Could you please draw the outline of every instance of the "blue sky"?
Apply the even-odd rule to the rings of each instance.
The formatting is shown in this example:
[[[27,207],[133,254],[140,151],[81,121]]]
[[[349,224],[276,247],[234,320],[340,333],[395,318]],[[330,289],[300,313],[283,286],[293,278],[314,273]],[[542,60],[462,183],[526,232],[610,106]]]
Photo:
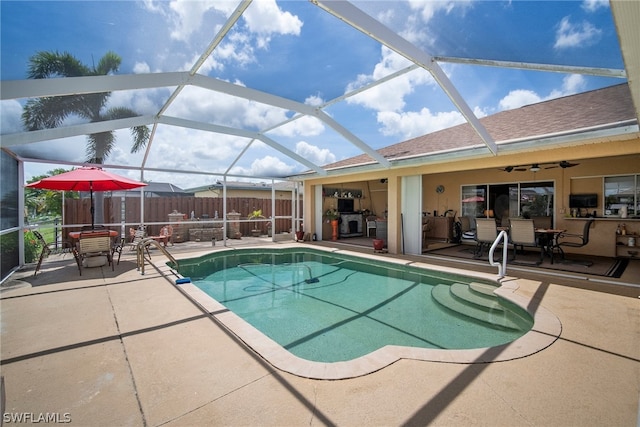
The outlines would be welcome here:
[[[124,59],[119,74],[188,71],[237,5],[237,1],[2,1],[1,5],[1,80],[25,79],[29,57],[40,50],[69,52],[88,65],[112,49]],[[623,65],[608,1],[366,1],[353,3],[431,55],[622,69]],[[409,62],[307,1],[256,0],[198,73],[310,104],[322,104],[360,86],[408,66]],[[371,147],[379,148],[463,122],[461,115],[426,71],[419,69],[324,110]],[[478,117],[531,103],[620,83],[617,79],[444,63],[443,69]],[[148,166],[224,172],[249,141],[243,139],[165,126],[158,128]],[[263,130],[291,116],[291,112],[187,87],[166,114],[252,130]],[[316,119],[302,119],[268,133],[277,142],[313,162],[323,164],[360,154],[359,150]],[[307,168],[259,142],[232,166],[237,174],[287,175]],[[15,150],[29,156],[82,162],[84,158],[85,139],[81,137],[35,144]],[[114,92],[110,105],[127,106],[142,114],[155,114],[171,92],[170,87],[153,90]],[[145,179],[171,182],[184,188],[205,185],[218,177],[147,172]],[[128,131],[117,131],[118,144],[107,163],[139,165],[143,154],[129,154],[131,142]],[[2,134],[19,132],[21,107],[26,100],[2,101]],[[48,164],[27,164],[26,179],[54,168]],[[137,172],[128,173],[133,178],[140,178]]]

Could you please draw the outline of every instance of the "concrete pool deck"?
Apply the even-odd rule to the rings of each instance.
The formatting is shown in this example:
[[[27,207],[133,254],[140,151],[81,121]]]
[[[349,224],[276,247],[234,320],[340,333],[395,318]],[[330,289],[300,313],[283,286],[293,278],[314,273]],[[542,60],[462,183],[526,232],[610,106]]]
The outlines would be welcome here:
[[[6,391],[5,422],[51,414],[70,417],[72,425],[177,425],[459,425],[636,426],[638,421],[638,385],[640,381],[640,306],[637,288],[592,282],[585,283],[561,277],[527,274],[514,294],[543,306],[561,320],[561,336],[545,349],[520,359],[493,363],[462,364],[403,359],[369,375],[339,381],[315,380],[296,376],[275,368],[193,303],[154,268],[148,266],[144,277],[136,270],[133,256],[125,254],[113,273],[109,267],[87,268],[80,277],[72,257],[44,263],[42,272],[33,278],[33,267],[13,276],[0,293],[2,375]],[[213,249],[195,245],[191,248],[168,249],[180,259]],[[618,282],[638,281],[626,273]],[[154,252],[152,260],[161,263],[166,260]]]

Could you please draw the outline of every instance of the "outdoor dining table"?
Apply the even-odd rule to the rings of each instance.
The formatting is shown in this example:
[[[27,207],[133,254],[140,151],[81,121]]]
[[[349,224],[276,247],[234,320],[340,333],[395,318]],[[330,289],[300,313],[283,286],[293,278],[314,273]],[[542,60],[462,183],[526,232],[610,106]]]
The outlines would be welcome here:
[[[536,228],[534,231],[539,240],[541,247],[542,252],[550,257],[551,265],[554,261],[554,253],[553,255],[554,244],[558,235],[566,231],[567,230],[561,229],[554,229]]]
[[[116,237],[120,234],[117,230],[103,229],[95,229],[97,230],[79,231],[72,231],[68,233],[68,235],[71,239],[75,240],[79,239],[79,238],[81,234],[85,235],[89,235],[92,233],[96,233],[101,234],[107,232],[108,232],[110,237]]]

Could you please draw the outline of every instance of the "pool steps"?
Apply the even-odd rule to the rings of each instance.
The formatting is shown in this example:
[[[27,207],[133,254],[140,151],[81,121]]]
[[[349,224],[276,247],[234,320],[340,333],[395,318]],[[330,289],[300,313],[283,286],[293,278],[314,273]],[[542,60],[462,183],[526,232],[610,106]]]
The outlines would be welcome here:
[[[506,309],[501,305],[499,303],[495,295],[489,295],[485,293],[479,293],[475,291],[468,285],[461,283],[455,283],[451,285],[450,292],[456,297],[461,300],[490,310],[504,311]]]
[[[501,304],[498,297],[493,292],[497,287],[486,284],[473,282],[468,284],[460,283],[455,283],[451,285],[444,284],[440,284],[434,287],[432,291],[432,297],[440,304],[446,308],[459,314],[496,327],[517,330],[523,330],[522,319],[516,316],[510,316],[506,307]]]

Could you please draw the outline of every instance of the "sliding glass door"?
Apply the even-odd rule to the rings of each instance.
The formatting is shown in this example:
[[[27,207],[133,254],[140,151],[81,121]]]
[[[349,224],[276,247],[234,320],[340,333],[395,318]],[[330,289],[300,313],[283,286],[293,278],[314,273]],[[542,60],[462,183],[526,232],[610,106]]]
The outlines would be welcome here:
[[[535,219],[538,224],[551,227],[553,223],[554,182],[528,182],[522,183],[488,184],[462,186],[461,215],[473,218],[482,217],[494,217],[498,225],[509,226],[509,218],[519,217]]]

